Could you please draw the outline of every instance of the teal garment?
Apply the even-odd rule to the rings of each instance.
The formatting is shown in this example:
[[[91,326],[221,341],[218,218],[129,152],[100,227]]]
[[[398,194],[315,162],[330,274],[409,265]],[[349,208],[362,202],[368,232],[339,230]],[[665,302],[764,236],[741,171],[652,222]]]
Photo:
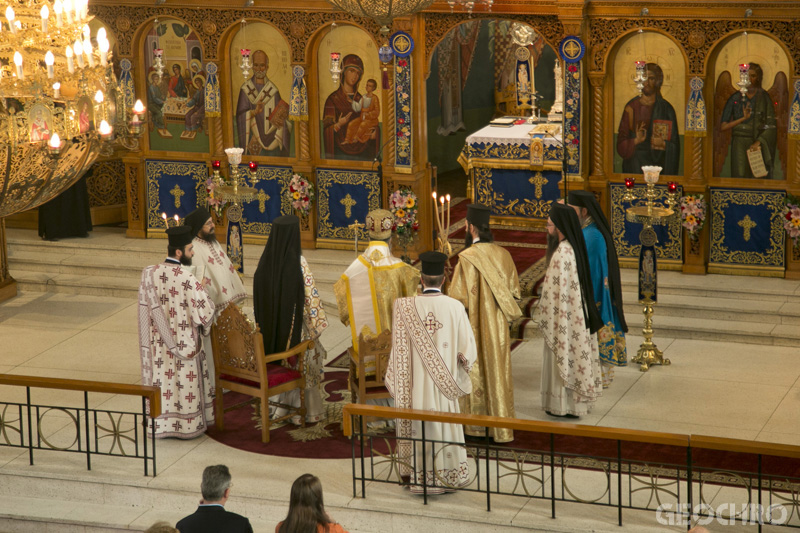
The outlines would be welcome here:
[[[620,324],[617,311],[612,302],[608,281],[608,269],[607,248],[605,239],[595,223],[591,222],[582,229],[588,255],[595,301],[601,315],[604,325],[598,332],[598,344],[601,362],[616,366],[626,366],[627,358],[625,334]]]

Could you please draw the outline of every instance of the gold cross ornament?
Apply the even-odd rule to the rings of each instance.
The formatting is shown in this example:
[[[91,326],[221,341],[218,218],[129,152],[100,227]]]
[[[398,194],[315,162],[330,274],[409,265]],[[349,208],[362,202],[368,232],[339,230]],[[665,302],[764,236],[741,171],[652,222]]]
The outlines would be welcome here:
[[[257,197],[259,204],[259,212],[264,214],[265,210],[265,202],[270,200],[271,197],[262,190],[259,190]]]
[[[535,195],[537,199],[542,198],[542,187],[548,183],[548,180],[543,176],[541,172],[536,172],[535,175],[528,180],[531,184],[535,185]]]
[[[743,219],[738,222],[738,225],[744,229],[743,238],[747,242],[751,239],[751,229],[756,227],[758,225],[750,219],[749,215],[745,215]]]
[[[346,218],[350,218],[352,214],[352,207],[358,203],[350,196],[349,192],[344,198],[339,201],[345,208],[345,212]]]
[[[185,194],[183,190],[177,184],[170,190],[170,194],[174,196],[174,204],[175,208],[181,208],[181,202],[180,198]]]
[[[359,224],[357,218],[354,223],[347,226],[349,229],[353,230],[354,234],[354,246],[356,257],[358,257],[358,247],[359,229],[365,227],[364,223]],[[347,197],[348,199],[350,195],[348,193]],[[349,210],[349,206],[347,209]],[[344,202],[344,200],[341,201]],[[348,216],[349,218],[349,213]]]

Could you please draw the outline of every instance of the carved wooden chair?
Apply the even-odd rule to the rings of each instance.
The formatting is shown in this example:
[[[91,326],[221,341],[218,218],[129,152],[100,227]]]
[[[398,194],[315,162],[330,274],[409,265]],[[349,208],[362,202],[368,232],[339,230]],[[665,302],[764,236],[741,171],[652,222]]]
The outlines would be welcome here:
[[[305,427],[305,398],[304,355],[307,349],[313,348],[314,342],[310,340],[302,342],[286,351],[265,356],[262,335],[257,326],[252,323],[237,305],[231,303],[222,311],[211,331],[211,335],[216,372],[215,380],[217,395],[215,404],[216,426],[219,430],[224,430],[224,411],[252,403],[251,399],[223,410],[222,392],[223,388],[261,400],[262,442],[269,443],[269,426],[298,414]],[[299,408],[268,401],[270,397],[299,388],[301,401]],[[270,420],[269,411],[269,404],[290,409],[285,416]],[[298,369],[294,370],[279,363],[295,356],[298,356]]]
[[[387,329],[377,336],[360,334],[358,338],[358,354],[350,349],[350,387],[352,403],[366,403],[367,400],[392,398],[384,382],[391,350],[392,338],[391,331]]]

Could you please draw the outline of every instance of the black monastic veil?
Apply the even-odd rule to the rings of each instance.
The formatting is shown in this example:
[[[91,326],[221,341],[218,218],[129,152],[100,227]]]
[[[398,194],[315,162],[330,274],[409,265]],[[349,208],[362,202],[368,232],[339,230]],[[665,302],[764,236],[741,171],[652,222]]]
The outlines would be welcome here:
[[[304,284],[301,263],[301,242],[298,216],[286,215],[277,218],[273,221],[271,232],[254,276],[254,307],[255,317],[263,336],[265,355],[284,351],[300,342],[302,330],[304,301]]]

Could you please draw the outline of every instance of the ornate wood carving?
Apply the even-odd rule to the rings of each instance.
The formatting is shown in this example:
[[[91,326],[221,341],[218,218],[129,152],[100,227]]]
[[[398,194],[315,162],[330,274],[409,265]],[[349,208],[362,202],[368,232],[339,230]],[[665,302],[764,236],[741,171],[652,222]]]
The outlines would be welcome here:
[[[395,74],[394,66],[388,69],[389,86],[391,89],[392,97],[388,103],[387,101],[387,122],[390,126],[389,133],[388,133],[393,141],[397,138],[395,137],[396,133],[395,129],[396,121],[396,101]],[[393,167],[395,162],[396,150],[396,142],[389,142],[388,145],[388,155],[386,159]],[[412,102],[414,98],[419,98],[419,95],[412,95]]]
[[[590,76],[590,82],[592,89],[592,176],[600,178],[605,177],[604,168],[604,158],[603,119],[604,107],[603,103],[604,95],[604,87],[603,89],[604,78],[600,76]]]
[[[765,32],[782,42],[793,59],[795,75],[800,75],[800,41],[796,37],[800,31],[800,21],[762,20],[749,19],[745,20],[695,20],[647,18],[637,18],[626,19],[592,18],[589,24],[589,41],[591,45],[591,51],[588,58],[591,71],[604,71],[609,50],[622,35],[640,28],[659,30],[671,36],[682,44],[688,59],[689,74],[702,76],[712,45],[730,33],[741,30],[753,30]]]
[[[140,214],[139,188],[138,181],[138,167],[133,165],[126,165],[126,179],[128,186],[129,212],[129,221],[138,221],[141,219]]]
[[[693,136],[695,137],[691,137],[692,157],[691,173],[690,180],[703,180],[703,137]]]
[[[119,205],[126,204],[124,163],[118,160],[95,162],[87,176],[87,186],[91,207]]]
[[[213,144],[211,147],[212,153],[217,154],[222,154],[224,150],[223,131],[223,124],[221,115],[215,117],[211,117],[210,120],[213,124],[213,135],[212,140]]]
[[[795,174],[793,178],[793,183],[800,183],[800,146],[795,145],[795,159],[796,163],[795,170]]]
[[[166,11],[156,7],[112,5],[94,5],[90,7],[92,13],[107,26],[117,28],[117,47],[119,55],[129,57],[133,56],[132,41],[135,31],[128,30],[138,28],[147,20],[159,16],[167,16],[182,20],[197,30],[203,45],[206,60],[217,60],[220,39],[226,28],[239,23],[243,18],[253,21],[261,21],[273,24],[288,40],[292,53],[292,63],[306,63],[306,50],[315,30],[332,22],[347,22],[359,25],[378,39],[380,26],[371,19],[357,17],[341,12],[332,12],[287,11],[225,8],[210,8],[172,7]]]
[[[555,49],[564,36],[564,28],[562,23],[556,15],[516,14],[502,14],[490,12],[473,13],[463,12],[453,13],[423,13],[425,24],[425,52],[426,70],[433,52],[438,43],[451,29],[464,22],[477,19],[497,19],[523,22],[531,26]]]
[[[309,130],[309,125],[307,120],[301,120],[297,122],[298,126],[298,133],[299,159],[302,161],[310,161],[311,159],[310,139]]]

